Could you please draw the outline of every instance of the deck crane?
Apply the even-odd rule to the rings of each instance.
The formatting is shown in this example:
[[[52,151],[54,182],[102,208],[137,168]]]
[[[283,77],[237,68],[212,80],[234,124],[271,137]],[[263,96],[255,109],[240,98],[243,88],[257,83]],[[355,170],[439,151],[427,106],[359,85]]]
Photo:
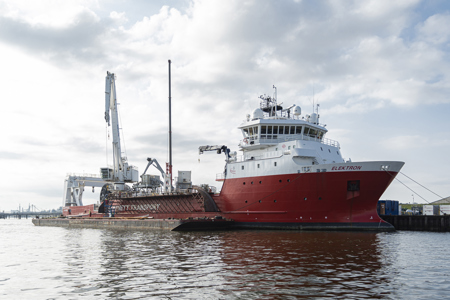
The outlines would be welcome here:
[[[156,169],[158,169],[160,172],[164,180],[165,181],[160,183],[163,185],[164,192],[165,190],[166,192],[170,185],[170,177],[164,171],[156,159],[148,158],[147,159],[148,163],[145,170],[144,171],[141,176],[142,179],[144,175],[145,175],[148,169],[151,165],[154,165]]]
[[[199,149],[199,154],[203,154],[204,151],[217,151],[217,154],[221,154],[223,152],[226,156],[226,157],[227,162],[230,157],[230,149],[228,149],[228,147],[224,145],[220,146],[218,145],[214,145],[212,146],[209,145],[205,146],[200,146]]]
[[[208,145],[204,146],[200,146],[199,149],[199,156],[201,153],[202,155],[204,151],[216,151],[218,155],[219,154],[224,153],[226,157],[226,160],[225,160],[228,164],[232,158],[230,154],[230,149],[225,145],[219,146],[221,145],[215,145],[209,146],[211,145]],[[225,179],[227,175],[227,165],[225,165],[223,175]]]
[[[106,181],[114,182],[114,188],[117,190],[125,190],[125,182],[137,182],[139,177],[137,168],[129,165],[126,157],[122,157],[120,138],[117,105],[117,97],[115,83],[115,74],[107,71],[105,93],[105,119],[108,125],[112,127],[112,134],[113,142],[112,140],[113,154],[113,169],[105,168],[101,168],[102,178]]]

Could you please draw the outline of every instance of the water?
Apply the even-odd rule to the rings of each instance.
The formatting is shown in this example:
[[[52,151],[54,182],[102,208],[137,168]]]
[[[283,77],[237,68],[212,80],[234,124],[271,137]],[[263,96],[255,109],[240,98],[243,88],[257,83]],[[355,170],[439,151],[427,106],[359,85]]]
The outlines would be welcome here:
[[[28,220],[0,220],[0,299],[300,299],[441,299],[449,297],[450,287],[450,270],[449,265],[450,233],[408,232],[383,233],[258,231],[201,232],[138,231],[36,227]]]

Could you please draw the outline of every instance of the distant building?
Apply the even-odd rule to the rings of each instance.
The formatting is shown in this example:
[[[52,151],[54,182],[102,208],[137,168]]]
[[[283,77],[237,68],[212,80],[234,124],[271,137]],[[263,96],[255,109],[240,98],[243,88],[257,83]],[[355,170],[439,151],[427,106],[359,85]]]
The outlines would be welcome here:
[[[443,198],[443,199],[432,202],[430,204],[434,205],[445,204],[450,204],[450,197],[446,197],[448,198]]]

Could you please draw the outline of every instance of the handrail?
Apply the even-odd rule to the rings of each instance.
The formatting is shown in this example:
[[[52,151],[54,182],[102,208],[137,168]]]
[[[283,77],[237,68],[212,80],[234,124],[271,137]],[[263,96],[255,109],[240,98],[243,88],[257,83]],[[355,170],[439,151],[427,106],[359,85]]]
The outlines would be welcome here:
[[[101,179],[102,178],[101,175],[97,174],[81,173],[68,173],[67,172],[66,177],[70,176],[83,177],[88,177],[97,178]]]
[[[316,136],[312,137],[307,135],[301,134],[296,135],[280,135],[284,137],[278,138],[261,138],[259,139],[252,136],[244,139],[240,141],[239,146],[244,147],[254,145],[265,144],[269,144],[299,140],[315,141],[327,145],[336,147],[340,149],[340,145],[338,141],[333,140],[326,138],[321,139]]]

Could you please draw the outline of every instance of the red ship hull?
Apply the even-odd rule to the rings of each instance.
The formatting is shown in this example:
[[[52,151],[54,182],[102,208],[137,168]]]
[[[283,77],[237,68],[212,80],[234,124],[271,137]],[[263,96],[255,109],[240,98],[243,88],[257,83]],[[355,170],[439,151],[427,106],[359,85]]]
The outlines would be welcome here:
[[[308,229],[381,229],[394,230],[392,226],[381,219],[376,212],[376,205],[382,194],[392,181],[397,173],[381,171],[333,172],[277,175],[246,178],[226,179],[220,195],[213,197],[224,217],[232,219],[241,227],[279,228]],[[349,187],[349,183],[359,182],[357,188]]]

